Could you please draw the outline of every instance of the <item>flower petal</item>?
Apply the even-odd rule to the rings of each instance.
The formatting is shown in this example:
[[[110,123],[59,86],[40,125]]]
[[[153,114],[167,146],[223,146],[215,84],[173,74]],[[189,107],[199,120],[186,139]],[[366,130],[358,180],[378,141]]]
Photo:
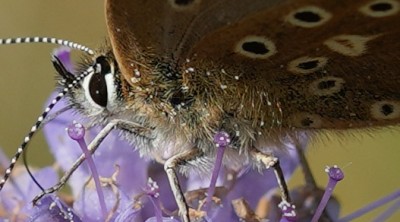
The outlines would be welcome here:
[[[57,198],[52,195],[48,195],[43,197],[33,209],[31,213],[30,222],[46,222],[50,221],[55,222],[62,222],[69,221],[78,222],[82,221],[73,211],[73,210]]]

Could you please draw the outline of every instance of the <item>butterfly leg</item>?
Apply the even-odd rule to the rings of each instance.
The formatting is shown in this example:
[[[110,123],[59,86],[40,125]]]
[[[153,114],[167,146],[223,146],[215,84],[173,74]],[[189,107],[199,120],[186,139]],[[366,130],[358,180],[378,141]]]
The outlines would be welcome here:
[[[192,149],[192,150],[176,155],[170,158],[165,162],[164,166],[164,170],[166,171],[171,188],[178,206],[180,216],[184,222],[189,222],[189,209],[183,193],[180,185],[178,180],[176,170],[181,166],[185,165],[189,161],[194,160],[203,155],[202,151],[196,149]]]
[[[135,132],[139,134],[150,130],[136,123],[117,119],[118,120],[113,120],[106,125],[96,136],[88,146],[90,153],[93,154],[97,149],[101,143],[107,136],[112,130],[116,128],[124,130],[128,130],[131,132]],[[56,192],[64,186],[75,171],[83,162],[86,159],[83,153],[74,163],[72,167],[67,171],[65,172],[63,176],[56,185],[47,189],[38,195],[33,199],[33,203],[35,203],[43,197],[44,195]]]
[[[288,189],[286,182],[284,178],[284,175],[279,163],[279,159],[270,154],[266,154],[259,151],[255,149],[254,148],[251,152],[252,157],[257,161],[263,164],[267,169],[271,167],[273,168],[278,184],[281,194],[282,201],[286,201],[286,202],[290,203],[290,199]]]
[[[317,185],[314,177],[312,173],[308,162],[305,156],[304,152],[302,148],[299,144],[296,144],[295,146],[298,156],[301,168],[303,172],[304,178],[307,186],[308,186],[313,189],[317,189]]]

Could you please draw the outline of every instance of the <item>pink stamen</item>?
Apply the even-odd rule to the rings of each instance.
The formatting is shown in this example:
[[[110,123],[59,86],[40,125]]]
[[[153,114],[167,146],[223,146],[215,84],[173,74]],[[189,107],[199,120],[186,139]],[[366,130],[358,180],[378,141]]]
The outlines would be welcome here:
[[[104,219],[106,219],[108,214],[105,202],[105,200],[99,177],[96,166],[85,141],[84,138],[85,133],[85,129],[82,124],[74,122],[74,123],[70,125],[67,129],[68,134],[70,138],[78,142],[79,145],[84,154],[87,161],[88,166],[91,171],[93,179],[95,184],[98,197],[101,209],[103,216]]]
[[[213,171],[210,183],[210,185],[207,192],[207,197],[205,207],[204,205],[206,211],[208,211],[211,205],[213,195],[214,195],[216,184],[220,170],[220,169],[222,165],[223,157],[225,149],[229,144],[231,141],[228,133],[224,132],[225,131],[221,131],[217,133],[216,133],[214,137],[214,141],[218,149]]]
[[[327,167],[325,171],[327,172],[329,176],[329,180],[323,196],[319,205],[312,219],[312,222],[318,222],[318,221],[322,214],[329,200],[332,195],[334,189],[339,181],[343,180],[344,176],[344,174],[342,170],[338,167],[336,166],[332,166],[334,167]]]

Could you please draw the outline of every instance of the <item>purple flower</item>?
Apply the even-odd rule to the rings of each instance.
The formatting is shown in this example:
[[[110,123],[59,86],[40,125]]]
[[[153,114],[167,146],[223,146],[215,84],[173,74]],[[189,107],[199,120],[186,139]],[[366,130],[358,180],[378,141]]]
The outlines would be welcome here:
[[[116,207],[112,218],[116,220],[126,214],[130,206],[134,205],[134,197],[143,194],[146,187],[146,183],[149,177],[157,181],[159,188],[159,199],[163,207],[172,212],[177,209],[169,184],[162,165],[142,159],[131,145],[119,139],[118,132],[112,132],[101,144],[99,148],[93,156],[98,172],[103,179],[108,178],[109,184],[102,188],[106,196],[107,210]],[[232,200],[242,197],[246,199],[252,208],[256,206],[260,198],[277,185],[272,170],[264,170],[260,172],[246,168],[238,172],[235,184],[222,200],[220,206],[214,206],[208,217],[214,221],[218,221],[224,218],[238,219],[231,204]],[[43,128],[52,152],[61,168],[66,171],[71,167],[73,163],[82,153],[76,142],[68,138],[65,128],[73,121],[77,120],[85,125],[85,119],[74,111],[70,110],[62,114]],[[68,182],[72,190],[74,202],[73,207],[76,213],[85,221],[102,221],[98,200],[94,187],[90,182],[90,173],[87,166],[82,164]],[[288,145],[288,150],[284,153],[277,154],[281,161],[285,176],[289,177],[298,164],[294,147]],[[137,222],[155,216],[154,209],[148,198],[141,197],[142,206],[138,209],[134,209],[131,213]],[[180,178],[182,186],[190,190],[209,187],[209,180],[194,174],[186,178]],[[100,128],[90,128],[84,138],[88,143],[99,133]],[[224,169],[220,174],[218,182],[220,187],[229,173]],[[63,107],[67,105],[61,101],[56,107]],[[118,206],[112,205],[119,199]],[[252,185],[250,190],[248,184]]]
[[[12,177],[13,179],[8,182],[0,193],[0,204],[2,212],[0,218],[13,218],[17,221],[24,221],[30,217],[32,210],[31,200],[41,191],[32,180],[28,174],[23,166],[17,166],[14,170]],[[35,169],[33,170],[33,174],[36,179],[42,181],[41,185],[47,187],[52,185],[58,181],[58,176],[56,170],[52,167],[46,167],[37,170]],[[0,148],[0,157],[3,169],[8,166],[9,162],[4,154]]]

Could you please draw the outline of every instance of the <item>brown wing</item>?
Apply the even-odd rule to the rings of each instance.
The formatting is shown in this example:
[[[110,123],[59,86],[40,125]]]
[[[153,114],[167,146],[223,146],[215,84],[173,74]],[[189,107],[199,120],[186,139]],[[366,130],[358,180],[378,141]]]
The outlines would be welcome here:
[[[153,54],[158,58],[178,60],[185,60],[191,46],[208,33],[218,28],[238,20],[250,12],[255,11],[282,1],[276,0],[204,0],[126,0],[122,1],[110,0],[106,0],[106,17],[109,35],[115,56],[126,79],[130,79],[136,69],[144,68],[140,66],[146,66],[146,62],[143,57],[149,54]],[[146,70],[139,70],[143,73]]]
[[[395,0],[361,1],[335,0],[329,1],[311,0],[292,0],[248,16],[240,21],[225,27],[205,37],[191,49],[191,63],[186,65],[208,72],[207,78],[215,83],[213,95],[222,95],[224,99],[220,101],[226,111],[233,112],[255,121],[271,121],[281,113],[283,126],[290,126],[306,128],[347,128],[394,124],[400,121],[400,3]],[[197,83],[205,81],[199,72],[194,75],[185,75],[190,88],[197,87],[198,92],[209,92]]]

